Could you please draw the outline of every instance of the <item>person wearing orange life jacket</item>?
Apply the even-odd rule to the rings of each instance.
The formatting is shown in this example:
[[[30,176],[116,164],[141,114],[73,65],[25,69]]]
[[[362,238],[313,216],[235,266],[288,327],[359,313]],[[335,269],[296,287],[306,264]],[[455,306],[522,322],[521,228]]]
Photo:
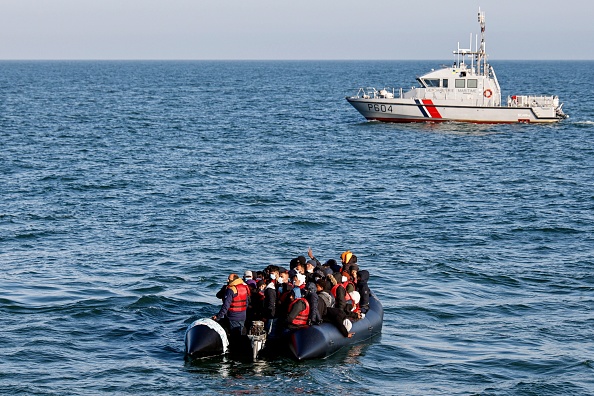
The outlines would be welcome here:
[[[223,305],[218,313],[211,318],[218,321],[226,317],[229,322],[229,330],[232,336],[242,335],[245,324],[247,307],[249,302],[250,294],[249,288],[237,274],[230,274],[228,278],[228,285],[223,300]]]

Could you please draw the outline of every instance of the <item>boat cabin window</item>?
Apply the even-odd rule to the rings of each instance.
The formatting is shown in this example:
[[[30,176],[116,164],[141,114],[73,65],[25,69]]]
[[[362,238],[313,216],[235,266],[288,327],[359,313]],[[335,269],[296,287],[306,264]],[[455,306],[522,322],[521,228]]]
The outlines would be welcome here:
[[[448,88],[448,81],[450,80],[446,79],[443,79],[442,82],[442,87],[444,88]]]
[[[424,79],[424,80],[426,87],[439,87],[440,85],[440,79]]]
[[[470,88],[477,88],[477,79],[468,79],[467,83],[467,87]]]
[[[465,88],[465,79],[456,79],[455,82],[455,88]]]

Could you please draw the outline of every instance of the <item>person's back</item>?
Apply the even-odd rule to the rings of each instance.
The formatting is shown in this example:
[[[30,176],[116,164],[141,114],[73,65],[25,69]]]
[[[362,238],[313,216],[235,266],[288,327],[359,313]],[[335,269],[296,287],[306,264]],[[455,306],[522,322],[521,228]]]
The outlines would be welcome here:
[[[230,274],[228,280],[228,284],[223,301],[223,304],[218,314],[213,316],[213,319],[218,321],[226,317],[229,321],[229,329],[233,336],[242,334],[245,323],[247,307],[249,302],[249,287],[242,282],[244,281],[235,274]]]
[[[308,321],[310,309],[309,304],[305,298],[301,297],[293,300],[289,306],[289,311],[286,320],[287,327],[292,330],[298,329],[304,327],[308,325]]]
[[[361,313],[365,314],[369,310],[370,290],[368,286],[369,274],[368,270],[362,270],[358,272],[358,276],[357,289],[360,295],[360,304],[359,302]]]
[[[309,321],[312,324],[318,324],[322,322],[322,317],[320,314],[318,307],[318,296],[316,288],[316,283],[311,282],[306,285],[307,291],[306,298],[310,306]]]

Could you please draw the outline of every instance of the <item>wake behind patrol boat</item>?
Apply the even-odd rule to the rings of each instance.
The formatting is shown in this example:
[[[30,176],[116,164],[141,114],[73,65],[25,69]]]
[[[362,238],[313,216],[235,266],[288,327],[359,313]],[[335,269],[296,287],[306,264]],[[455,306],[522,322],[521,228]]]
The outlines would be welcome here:
[[[563,111],[558,96],[538,96],[518,95],[508,96],[505,106],[501,102],[501,90],[493,68],[488,64],[485,46],[485,14],[479,10],[478,19],[481,30],[480,47],[477,42],[475,50],[458,48],[454,53],[458,58],[453,66],[432,71],[416,79],[422,86],[405,92],[400,88],[397,98],[395,90],[368,88],[360,88],[355,96],[346,97],[347,101],[361,113],[366,119],[387,122],[405,123],[410,122],[439,122],[450,121],[476,123],[554,123],[569,117]],[[468,57],[471,64],[465,63]]]

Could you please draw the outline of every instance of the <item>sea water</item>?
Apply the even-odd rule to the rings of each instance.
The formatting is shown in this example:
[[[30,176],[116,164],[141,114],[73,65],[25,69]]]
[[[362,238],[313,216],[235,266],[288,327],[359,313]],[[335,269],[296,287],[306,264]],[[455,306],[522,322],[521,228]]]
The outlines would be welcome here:
[[[505,95],[558,94],[570,118],[556,125],[385,124],[366,121],[343,99],[361,86],[411,87],[415,77],[444,62],[238,62],[0,62],[0,392],[4,394],[323,394],[440,395],[584,395],[594,393],[594,62],[493,62]],[[382,335],[325,359],[299,362],[283,358],[247,363],[223,357],[190,362],[184,359],[184,331],[191,321],[216,314],[221,302],[214,296],[231,272],[257,271],[271,264],[287,266],[292,258],[306,253],[309,246],[322,262],[350,248],[372,275],[369,284],[386,309]]]

